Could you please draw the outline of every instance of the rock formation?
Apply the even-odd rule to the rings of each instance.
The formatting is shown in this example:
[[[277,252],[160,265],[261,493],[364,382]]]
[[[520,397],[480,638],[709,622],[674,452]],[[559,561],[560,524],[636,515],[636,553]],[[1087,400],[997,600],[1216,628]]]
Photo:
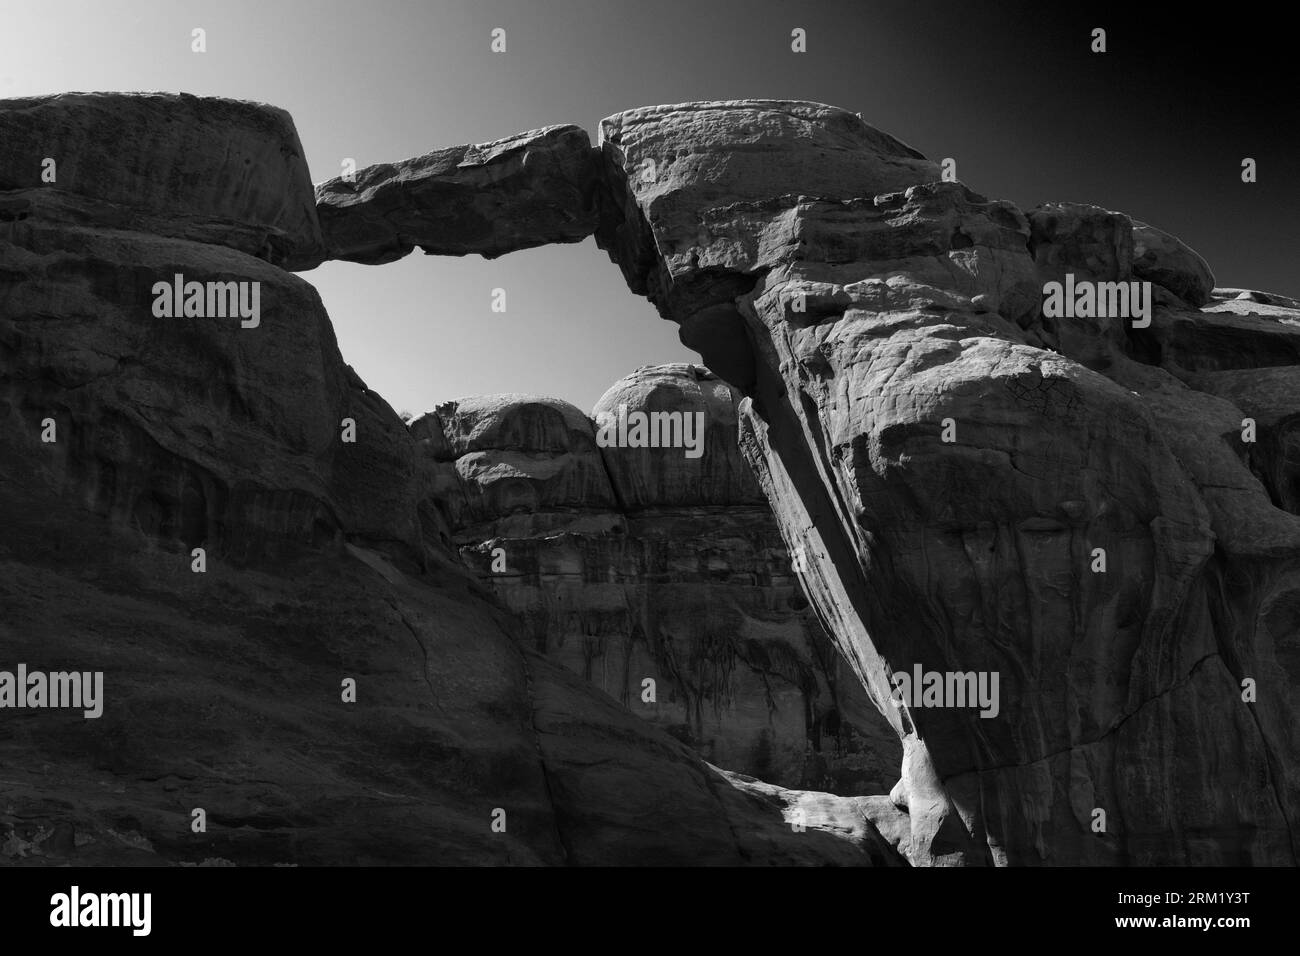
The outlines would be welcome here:
[[[427,254],[462,255],[476,253],[488,258],[547,243],[581,241],[594,231],[595,166],[587,133],[575,126],[556,126],[531,131],[491,143],[443,149],[397,163],[366,167],[352,177],[332,179],[316,188],[319,218],[330,258],[375,264],[398,260],[418,245]]]
[[[672,365],[642,368],[613,386],[595,407],[594,416],[671,413],[704,416],[697,458],[683,448],[599,446],[594,422],[566,402],[533,395],[494,396],[444,404],[410,425],[430,469],[426,524],[445,530],[464,558],[524,624],[531,645],[599,687],[637,715],[663,727],[716,765],[781,786],[866,794],[887,792],[896,778],[901,752],[894,736],[808,610],[770,508],[738,449],[735,392],[701,367]],[[652,701],[643,682],[654,681]]]
[[[905,757],[893,800],[910,814],[910,836],[900,844],[912,862],[1295,864],[1300,792],[1295,663],[1300,527],[1294,505],[1296,400],[1285,384],[1296,369],[1297,311],[1238,299],[1210,301],[1212,281],[1205,262],[1172,237],[1100,207],[1051,204],[1026,213],[935,176],[908,148],[876,133],[851,114],[812,104],[742,102],[636,109],[603,122],[606,195],[598,241],[713,369],[743,390],[742,444],[791,544],[804,543],[813,557],[804,585],[828,629],[904,742]],[[1118,317],[1047,318],[1041,306],[1044,285],[1068,275],[1084,281],[1153,282],[1151,325]],[[988,720],[972,708],[894,705],[891,673],[925,671],[1000,674],[1001,711]],[[638,175],[652,161],[655,180]]]
[[[307,164],[293,121],[286,111],[261,104],[183,94],[69,94],[5,100],[0,108],[0,191],[5,201],[0,221],[33,217],[47,224],[96,226],[225,246],[291,270],[311,269],[325,256]]]
[[[640,108],[604,120],[597,150],[569,127],[438,153],[322,186],[314,219],[292,128],[279,110],[189,98],[82,95],[0,103],[0,173],[0,500],[4,646],[15,658],[106,669],[112,707],[99,722],[30,715],[0,723],[9,855],[119,844],[174,860],[592,862],[807,862],[947,864],[1295,864],[1299,858],[1300,408],[1300,306],[1281,295],[1216,288],[1208,265],[1173,236],[1099,206],[1051,203],[1029,211],[981,196],[852,113],[808,102],[749,101]],[[591,422],[571,407],[505,398],[441,409],[410,433],[343,363],[315,292],[288,272],[329,256],[379,263],[410,251],[496,254],[592,231],[626,277],[738,393],[739,441],[789,551],[807,555],[801,582],[818,620],[902,745],[900,773],[888,796],[803,793],[706,765],[691,750],[526,645],[574,631],[552,579],[603,575],[610,599],[652,581],[675,601],[703,566],[696,550],[734,532],[734,508],[755,501],[739,468],[671,467],[590,446]],[[262,321],[155,318],[148,292],[181,271],[198,279],[262,282]],[[491,580],[513,615],[466,575],[452,548],[489,560],[494,540],[518,553],[519,584]],[[760,573],[769,545],[756,534],[721,562],[727,574]],[[646,639],[645,668],[676,656],[682,619]],[[733,579],[718,609],[780,606],[786,585],[746,597]],[[66,143],[71,179],[42,180],[44,143]],[[697,694],[711,650],[672,675],[684,701]],[[899,674],[936,675],[951,697],[906,694]],[[632,379],[598,408],[652,401],[648,383]],[[997,688],[992,707],[974,707],[953,676]],[[197,839],[186,824],[204,800],[218,825]],[[356,674],[358,703],[338,704],[339,681]],[[191,546],[209,549],[210,570],[190,573]],[[610,605],[594,589],[575,626]],[[489,831],[489,813],[506,807],[509,832]],[[1092,296],[1045,308],[1080,282]],[[608,634],[643,616],[629,603]]]
[[[68,144],[55,183],[32,185],[42,149],[3,152],[4,209],[29,204],[0,228],[0,619],[1,669],[103,671],[102,717],[54,709],[0,709],[0,857],[5,864],[92,863],[889,863],[899,858],[871,826],[846,831],[823,814],[800,833],[785,818],[797,796],[724,776],[686,747],[523,645],[519,622],[499,609],[424,521],[421,449],[393,411],[344,364],[316,291],[275,263],[293,261],[291,238],[316,235],[310,184],[275,161],[296,138],[282,111],[223,101],[103,94],[0,103],[0,129],[26,129],[27,144]],[[258,322],[211,314],[159,317],[156,283],[260,283]],[[258,259],[248,239],[265,235],[273,253]]]

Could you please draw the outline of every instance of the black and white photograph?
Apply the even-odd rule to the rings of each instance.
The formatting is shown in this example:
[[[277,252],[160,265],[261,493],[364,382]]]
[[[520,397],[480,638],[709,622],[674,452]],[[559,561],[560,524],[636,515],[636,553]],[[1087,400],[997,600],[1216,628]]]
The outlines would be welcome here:
[[[364,926],[369,901],[405,899],[383,918],[395,934],[475,906],[478,928],[525,922],[500,899],[530,899],[548,919],[609,918],[641,898],[649,936],[698,921],[762,925],[797,898],[805,920],[836,898],[860,898],[915,946],[950,920],[991,919],[1071,937],[1238,946],[1254,932],[1278,933],[1300,855],[1300,105],[1291,21],[1251,6],[860,0],[31,0],[0,3],[0,904],[10,936],[125,946],[280,939],[253,924],[312,901],[293,938],[326,944]]]

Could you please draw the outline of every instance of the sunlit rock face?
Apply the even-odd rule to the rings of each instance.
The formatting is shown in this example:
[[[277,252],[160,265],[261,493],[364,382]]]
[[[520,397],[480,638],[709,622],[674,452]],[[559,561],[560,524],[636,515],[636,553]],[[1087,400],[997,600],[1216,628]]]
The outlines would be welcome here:
[[[33,218],[43,222],[103,227],[223,245],[291,270],[311,269],[322,260],[324,251],[307,164],[292,118],[283,110],[262,104],[212,97],[158,93],[68,93],[0,101],[0,221]]]
[[[847,113],[815,104],[747,101],[633,109],[601,124],[606,193],[597,240],[715,371],[742,390],[741,443],[790,543],[813,556],[803,583],[821,620],[904,744],[904,761],[892,801],[910,816],[903,848],[913,863],[1296,863],[1297,855],[1296,607],[1300,605],[1300,519],[1296,515],[1293,371],[1300,311],[1267,295],[1217,299],[1205,262],[1171,236],[1100,207],[1055,204],[1027,212],[942,179],[918,154]],[[1043,309],[1045,285],[1123,281],[1147,296],[1148,316]],[[897,693],[893,674],[921,672],[998,676],[997,710]]]

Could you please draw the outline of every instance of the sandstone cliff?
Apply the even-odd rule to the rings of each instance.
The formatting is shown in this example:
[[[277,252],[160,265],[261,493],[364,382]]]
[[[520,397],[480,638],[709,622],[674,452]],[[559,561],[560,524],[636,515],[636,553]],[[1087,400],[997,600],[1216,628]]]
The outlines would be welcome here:
[[[872,863],[897,859],[874,831],[787,824],[786,807],[798,798],[731,778],[519,641],[519,629],[423,523],[422,451],[392,409],[344,364],[318,295],[280,265],[302,266],[319,232],[292,125],[280,110],[225,100],[97,94],[0,103],[0,208],[15,211],[0,230],[0,639],[5,669],[103,671],[105,702],[98,720],[64,710],[0,710],[0,859],[11,864],[134,862],[336,863]],[[237,317],[158,317],[153,287],[180,274],[188,281],[260,283],[260,321],[247,326]],[[38,185],[47,143],[65,171],[52,184]]]
[[[1079,203],[1049,203],[1027,212],[948,181],[919,153],[844,111],[814,103],[758,100],[646,107],[603,121],[595,177],[596,235],[635,292],[648,296],[708,367],[740,391],[741,444],[777,517],[787,548],[809,556],[802,582],[820,621],[903,744],[904,758],[889,804],[861,804],[913,863],[1292,863],[1300,852],[1294,609],[1300,599],[1294,389],[1300,309],[1282,295],[1216,288],[1208,264],[1174,237],[1120,213]],[[892,698],[898,672],[997,676],[1000,706],[986,711]],[[1088,309],[1066,319],[1043,308],[1047,284],[1081,282],[1151,294],[1141,316]]]
[[[905,850],[913,862],[1295,864],[1300,809],[1295,610],[1300,599],[1300,520],[1295,512],[1294,397],[1298,311],[1267,299],[1213,299],[1207,265],[1175,238],[1100,207],[1052,204],[1026,212],[937,177],[910,149],[872,130],[852,114],[815,104],[746,102],[635,109],[604,121],[601,135],[608,197],[597,239],[714,370],[742,389],[742,443],[790,543],[804,542],[814,557],[804,583],[829,631],[903,741],[905,756],[893,800],[911,815]],[[1068,273],[1087,281],[1152,281],[1155,301],[1149,328],[1118,318],[1047,319],[1041,308],[1043,285]],[[893,706],[889,676],[919,664],[928,670],[1000,674],[1002,707],[993,720],[962,708]]]
[[[735,391],[699,366],[673,365],[642,368],[614,385],[594,408],[592,417],[662,413],[701,417],[697,458],[681,447],[599,447],[595,422],[567,403],[538,396],[497,396],[450,402],[411,423],[430,470],[426,509],[444,526],[467,562],[522,621],[535,648],[593,683],[637,715],[663,727],[719,766],[781,786],[866,794],[887,792],[896,778],[901,751],[896,739],[817,623],[791,571],[792,563],[767,502],[739,452]]]

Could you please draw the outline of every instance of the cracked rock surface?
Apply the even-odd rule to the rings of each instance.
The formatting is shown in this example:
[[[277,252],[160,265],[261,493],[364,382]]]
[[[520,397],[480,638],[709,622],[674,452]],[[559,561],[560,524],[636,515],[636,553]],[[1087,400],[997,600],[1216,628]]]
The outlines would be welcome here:
[[[786,110],[808,123],[766,143],[761,180],[737,174],[717,156],[733,130],[741,157],[755,149],[749,131],[779,121],[766,101],[634,109],[602,123],[607,202],[597,240],[715,371],[743,390],[741,441],[789,541],[805,543],[814,557],[804,582],[814,607],[905,746],[902,775],[891,796],[910,816],[906,853],[913,863],[1295,864],[1300,805],[1296,695],[1300,544],[1294,428],[1300,409],[1292,384],[1300,310],[1281,296],[1215,293],[1206,263],[1176,239],[1118,213],[1080,204],[1051,204],[1026,212],[940,179],[908,151],[843,111],[801,103]],[[1041,286],[1071,272],[1078,281],[1152,281],[1153,323],[1139,330],[1122,317],[1045,319],[1039,306]],[[1001,712],[990,720],[971,708],[894,705],[889,676],[919,664],[926,670],[1000,674]],[[823,164],[823,139],[851,140],[855,161]],[[1243,442],[1245,418],[1256,420],[1257,438]],[[1106,551],[1106,571],[1092,570],[1097,548]],[[654,161],[653,182],[636,173]]]
[[[107,129],[139,110],[164,109],[158,126],[196,155],[162,153],[178,174],[128,208],[130,170],[143,168],[156,140],[113,139],[115,166],[103,178],[71,179],[110,219],[68,214],[61,191],[24,206],[26,167],[0,151],[0,208],[26,210],[0,225],[0,666],[104,672],[103,716],[93,720],[65,709],[0,711],[0,863],[6,865],[113,864],[845,864],[896,863],[891,847],[869,823],[848,829],[820,816],[798,833],[785,821],[786,801],[727,778],[687,747],[528,647],[521,622],[493,600],[422,517],[421,448],[391,408],[342,361],[325,309],[310,284],[245,248],[245,229],[212,231],[195,223],[233,208],[206,170],[240,158],[243,129],[263,129],[249,149],[273,152],[295,137],[283,112],[251,104],[111,96],[0,104],[0,123],[18,111],[50,135]],[[194,280],[260,282],[261,323],[244,329],[237,318],[154,318],[152,285],[179,272]],[[213,116],[229,116],[230,152],[201,146]],[[206,571],[193,571],[193,548],[205,549]],[[343,681],[355,680],[355,703],[343,703]],[[195,808],[206,812],[206,831],[191,829]],[[355,442],[341,441],[344,419],[355,424]],[[491,829],[496,809],[505,810],[505,832]],[[47,418],[55,424],[54,442],[41,441]]]

